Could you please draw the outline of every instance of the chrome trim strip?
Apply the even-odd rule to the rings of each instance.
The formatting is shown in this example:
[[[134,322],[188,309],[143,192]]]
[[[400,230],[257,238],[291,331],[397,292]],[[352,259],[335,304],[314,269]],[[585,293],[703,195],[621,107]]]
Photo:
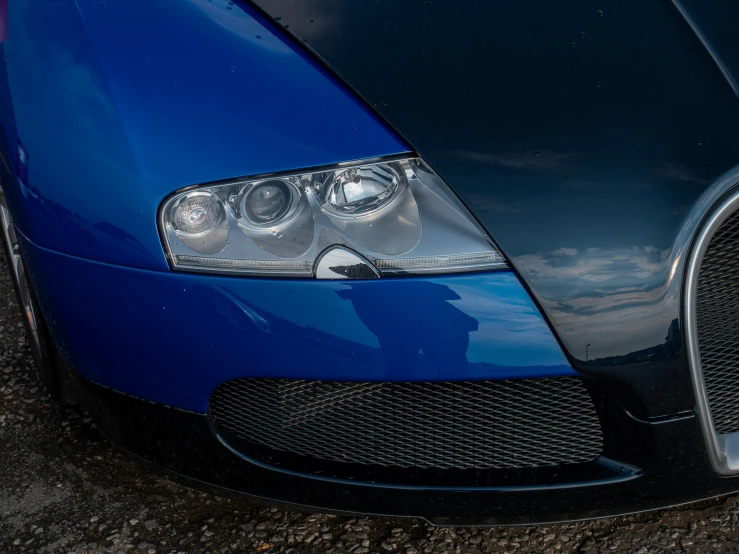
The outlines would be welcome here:
[[[717,208],[704,223],[694,242],[687,263],[683,301],[683,311],[685,324],[686,342],[690,373],[694,391],[696,406],[695,410],[704,436],[711,466],[720,475],[733,475],[739,473],[739,432],[727,434],[717,434],[710,411],[701,363],[697,327],[697,292],[700,269],[705,253],[716,231],[739,207],[739,190],[735,190],[719,204]]]
[[[380,278],[380,273],[372,264],[359,254],[346,247],[336,245],[328,248],[321,253],[315,263],[314,272],[315,279],[376,279]]]

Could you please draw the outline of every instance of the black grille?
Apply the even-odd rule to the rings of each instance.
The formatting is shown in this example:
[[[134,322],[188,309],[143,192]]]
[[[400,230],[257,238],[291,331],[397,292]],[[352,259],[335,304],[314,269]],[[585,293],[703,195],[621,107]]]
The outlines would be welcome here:
[[[696,308],[698,340],[701,363],[711,413],[717,433],[727,433],[739,430],[739,212],[731,215],[718,229],[711,240],[705,253],[699,273]]]
[[[216,427],[225,439],[232,434],[240,441],[242,452],[244,442],[276,451],[327,461],[401,468],[478,469],[528,468],[587,462],[599,457],[602,449],[602,434],[592,400],[580,380],[572,377],[507,381],[479,381],[424,383],[383,383],[258,379],[241,379],[227,382],[218,387],[211,397],[210,410]]]

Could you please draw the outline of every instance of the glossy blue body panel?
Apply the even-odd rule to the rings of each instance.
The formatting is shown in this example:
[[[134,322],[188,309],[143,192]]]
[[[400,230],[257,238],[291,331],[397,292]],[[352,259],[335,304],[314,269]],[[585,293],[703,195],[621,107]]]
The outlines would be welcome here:
[[[205,412],[211,391],[223,381],[248,376],[366,381],[421,381],[515,378],[574,374],[547,325],[515,275],[509,271],[429,278],[404,278],[346,282],[334,281],[248,279],[144,270],[89,261],[39,248],[24,240],[23,248],[45,315],[64,358],[89,379],[122,392],[185,409]]]
[[[28,153],[27,184],[6,191],[18,227],[39,245],[82,257],[143,268],[168,269],[156,225],[157,208],[165,197],[179,188],[210,181],[406,152],[409,148],[368,109],[323,69],[283,37],[280,30],[250,9],[222,0],[186,0],[159,5],[146,0],[61,2],[37,0],[10,3],[10,37],[4,45],[7,75],[1,77],[5,89],[0,97],[0,117],[11,163],[20,140]]]

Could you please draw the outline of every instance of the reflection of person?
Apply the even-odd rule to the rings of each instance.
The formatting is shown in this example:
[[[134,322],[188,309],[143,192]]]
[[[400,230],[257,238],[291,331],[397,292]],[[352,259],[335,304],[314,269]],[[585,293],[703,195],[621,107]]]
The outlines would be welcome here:
[[[378,339],[389,369],[410,367],[415,363],[421,350],[434,366],[450,369],[456,368],[463,369],[467,366],[466,354],[469,343],[469,333],[478,329],[478,321],[463,312],[449,302],[460,298],[450,287],[432,282],[397,280],[383,283],[382,287],[373,287],[374,283],[358,283],[349,285],[350,289],[336,292],[341,297],[351,301],[358,317]]]

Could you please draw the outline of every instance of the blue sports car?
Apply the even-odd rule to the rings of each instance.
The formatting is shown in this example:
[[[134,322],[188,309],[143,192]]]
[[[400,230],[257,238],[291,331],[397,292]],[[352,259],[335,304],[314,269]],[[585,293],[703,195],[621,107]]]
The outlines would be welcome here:
[[[85,404],[108,437],[127,452],[191,484],[309,509],[422,517],[436,524],[512,524],[598,517],[651,509],[739,491],[739,34],[739,4],[712,0],[561,2],[408,0],[0,0],[0,155],[0,238],[9,257],[39,375],[57,402]]]

